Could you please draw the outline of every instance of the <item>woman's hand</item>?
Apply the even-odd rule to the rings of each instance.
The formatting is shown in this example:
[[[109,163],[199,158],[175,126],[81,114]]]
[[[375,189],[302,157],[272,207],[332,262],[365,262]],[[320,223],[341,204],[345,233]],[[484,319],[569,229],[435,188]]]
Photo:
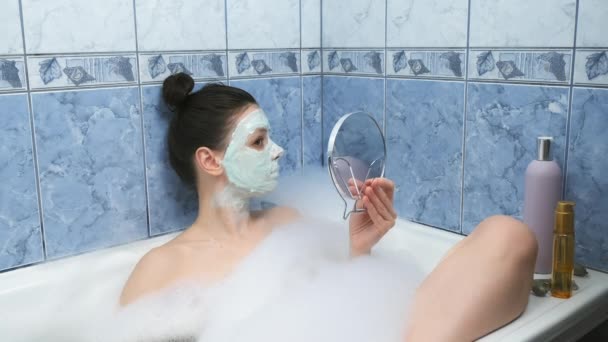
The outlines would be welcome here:
[[[375,178],[364,181],[365,183],[357,181],[358,188],[362,190],[362,200],[358,201],[357,208],[366,208],[366,212],[352,213],[349,226],[350,230],[351,250],[351,255],[356,256],[370,253],[371,249],[395,224],[397,216],[393,206],[394,186],[393,182],[385,178]],[[352,178],[349,182],[351,193],[357,193]]]

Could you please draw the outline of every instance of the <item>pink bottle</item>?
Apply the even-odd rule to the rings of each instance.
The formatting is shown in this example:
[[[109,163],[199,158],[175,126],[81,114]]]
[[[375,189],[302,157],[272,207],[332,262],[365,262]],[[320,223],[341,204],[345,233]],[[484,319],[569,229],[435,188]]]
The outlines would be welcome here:
[[[537,160],[533,160],[527,168],[525,175],[524,204],[523,213],[524,222],[528,225],[535,234],[537,239],[539,248],[535,268],[535,273],[544,274],[550,274],[552,270],[552,249],[554,218],[554,212],[557,202],[561,200],[562,190],[562,173],[560,167],[551,157],[551,147],[552,137],[538,137],[537,142]]]

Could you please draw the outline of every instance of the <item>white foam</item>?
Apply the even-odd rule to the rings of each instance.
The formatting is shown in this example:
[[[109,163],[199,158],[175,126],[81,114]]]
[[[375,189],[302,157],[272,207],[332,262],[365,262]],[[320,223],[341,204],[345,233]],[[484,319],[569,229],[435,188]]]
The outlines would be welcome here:
[[[278,341],[332,341],[400,341],[406,320],[408,304],[416,287],[422,278],[422,272],[404,257],[374,255],[350,259],[346,223],[339,224],[307,219],[278,229],[265,240],[237,268],[232,275],[219,284],[209,288],[196,287],[188,283],[135,303],[98,324],[97,328],[91,329],[94,341],[167,341],[170,337],[198,335],[200,342],[259,341],[269,342]]]
[[[402,340],[402,331],[406,323],[408,305],[424,273],[415,266],[415,261],[401,252],[397,255],[375,255],[350,259],[349,253],[348,223],[341,219],[343,204],[324,169],[307,173],[306,177],[296,175],[282,179],[279,189],[266,197],[266,201],[297,208],[306,219],[277,229],[243,260],[232,274],[220,283],[209,288],[191,283],[185,283],[144,298],[115,313],[115,303],[109,303],[94,315],[86,314],[72,329],[71,334],[47,341],[94,341],[98,342],[169,341],[190,336],[192,341],[211,342],[332,341],[366,342],[373,341],[389,342]],[[119,288],[111,290],[118,296]]]

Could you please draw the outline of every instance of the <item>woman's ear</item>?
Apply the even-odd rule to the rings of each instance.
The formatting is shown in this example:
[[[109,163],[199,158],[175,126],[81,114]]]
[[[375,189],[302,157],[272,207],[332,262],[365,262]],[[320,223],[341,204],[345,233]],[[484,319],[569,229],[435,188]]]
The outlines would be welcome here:
[[[218,153],[206,147],[201,147],[196,150],[194,155],[195,161],[195,165],[201,170],[209,174],[215,176],[220,176],[223,172],[223,168],[221,164],[221,159]]]

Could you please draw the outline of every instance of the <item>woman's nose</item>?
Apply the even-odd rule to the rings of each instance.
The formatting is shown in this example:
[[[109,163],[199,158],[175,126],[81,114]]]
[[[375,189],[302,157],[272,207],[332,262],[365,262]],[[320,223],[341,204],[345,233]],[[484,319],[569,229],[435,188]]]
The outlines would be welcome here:
[[[284,152],[283,148],[282,148],[273,142],[271,142],[272,144],[271,156],[273,161],[277,160],[278,159],[283,156]]]

